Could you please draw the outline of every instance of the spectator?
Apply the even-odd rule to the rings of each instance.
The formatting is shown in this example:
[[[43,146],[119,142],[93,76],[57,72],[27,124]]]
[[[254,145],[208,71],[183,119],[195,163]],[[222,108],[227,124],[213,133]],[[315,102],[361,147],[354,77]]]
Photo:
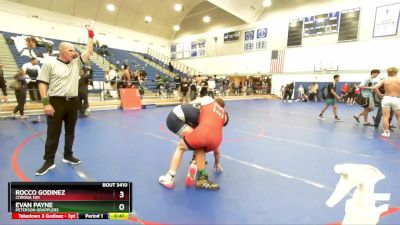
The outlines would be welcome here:
[[[294,89],[294,82],[291,82],[288,86],[289,88],[288,89],[289,93],[288,94],[289,100],[291,100],[293,95]]]
[[[375,129],[378,129],[381,121],[382,115],[382,96],[381,98],[378,94],[377,104],[378,106],[378,112],[377,110],[376,116],[373,116],[374,126]],[[390,111],[389,121],[389,125],[390,125],[394,115],[394,111],[392,108]],[[385,93],[384,85],[382,84],[383,85],[379,88],[379,92],[384,95]],[[392,126],[389,126],[389,127],[392,132]]]
[[[6,102],[8,101],[7,93],[7,89],[6,82],[4,78],[4,74],[3,69],[4,65],[2,64],[0,64],[0,87],[2,91],[3,96],[2,97],[3,101]]]
[[[330,106],[332,106],[333,111],[335,118],[334,120],[338,122],[339,122],[343,121],[338,117],[337,112],[337,110],[335,98],[336,98],[339,100],[340,100],[340,96],[336,93],[336,86],[340,79],[340,75],[334,75],[333,79],[335,80],[326,86],[326,90],[327,94],[326,99],[325,106],[320,113],[318,117],[318,118],[322,120],[326,119],[322,116],[329,107]],[[323,90],[324,92],[326,91],[324,90]]]
[[[26,100],[27,83],[25,79],[24,71],[20,69],[21,70],[18,70],[14,78],[16,82],[18,82],[20,83],[20,87],[15,89],[15,95],[18,103],[16,107],[14,108],[12,116],[14,118],[16,118],[16,114],[19,110],[20,117],[21,119],[25,119],[30,117],[24,115],[24,107]]]
[[[188,94],[189,88],[189,84],[187,80],[188,79],[184,77],[181,82],[179,90],[180,100],[181,103],[186,102],[184,103],[189,103],[189,98]]]
[[[89,106],[88,97],[88,91],[89,79],[89,75],[84,73],[84,72],[83,68],[80,72],[79,86],[78,89],[79,104],[78,109],[79,115],[80,117],[84,117],[88,115],[88,111],[87,110]]]
[[[229,80],[226,76],[224,80],[223,78],[222,85],[222,96],[228,95],[227,94],[227,92],[229,88]]]
[[[348,97],[349,87],[348,83],[345,83],[341,88],[341,102],[346,102],[346,101]]]
[[[353,116],[355,120],[359,123],[360,123],[359,117],[363,116],[364,122],[362,124],[368,126],[372,124],[368,122],[368,116],[369,112],[373,111],[373,110],[375,106],[375,102],[373,94],[373,89],[374,83],[373,79],[374,79],[379,75],[380,71],[376,69],[370,71],[370,77],[363,82],[359,87],[361,89],[361,95],[365,98],[367,99],[367,103],[365,106],[361,106],[364,108],[363,111],[358,114]]]
[[[216,84],[215,79],[214,79],[210,77],[207,82],[208,92],[208,96],[212,97],[213,99],[215,94],[215,90]]]
[[[164,87],[163,80],[162,80],[160,75],[158,74],[156,74],[155,77],[156,86],[157,94],[158,95],[161,97],[163,95],[163,91],[162,90]]]
[[[124,64],[123,69],[124,67],[123,72],[124,88],[129,88],[131,85],[131,73],[129,69],[129,66],[126,64]]]
[[[398,124],[398,127],[400,127],[400,97],[399,99],[400,93],[400,78],[397,77],[398,71],[397,67],[391,67],[387,69],[388,79],[381,81],[373,87],[374,92],[375,92],[382,98],[382,102],[383,122],[384,131],[381,136],[385,138],[390,138],[390,114],[391,110],[394,110]],[[384,88],[385,94],[382,94],[378,89],[383,86]]]
[[[310,85],[309,90],[309,99],[310,101],[314,101],[317,102],[318,85],[316,82],[315,82],[314,82]]]
[[[300,84],[298,88],[298,99],[302,99],[302,98],[304,94],[304,87]]]
[[[280,89],[281,99],[284,100],[285,92],[286,85],[283,84]]]
[[[30,98],[33,101],[37,101],[41,99],[40,96],[38,88],[38,84],[36,81],[37,77],[40,73],[41,68],[40,67],[38,64],[38,60],[34,57],[33,56],[30,60],[30,62],[23,64],[22,69],[27,76],[29,77],[28,86]]]
[[[197,95],[197,89],[196,80],[194,79],[191,80],[190,89],[190,101],[192,101],[196,99]]]
[[[169,62],[168,68],[171,73],[174,72],[174,68],[171,62]]]
[[[290,96],[290,84],[288,84],[286,85],[285,86],[283,100],[285,102],[289,101],[290,99],[289,94]]]
[[[100,45],[99,40],[96,40],[94,45],[96,49],[100,48]]]
[[[348,94],[347,104],[352,105],[354,104],[354,102],[356,94],[355,91],[356,93],[356,86],[353,82],[353,84],[351,84],[349,89]]]

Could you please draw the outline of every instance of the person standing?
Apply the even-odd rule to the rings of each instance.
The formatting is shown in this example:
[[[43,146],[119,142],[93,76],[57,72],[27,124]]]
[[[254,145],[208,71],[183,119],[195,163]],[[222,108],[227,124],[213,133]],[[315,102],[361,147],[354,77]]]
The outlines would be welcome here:
[[[192,78],[190,86],[190,101],[192,101],[196,99],[197,95],[197,89],[196,80],[193,78]]]
[[[346,102],[347,98],[348,98],[349,86],[347,82],[341,87],[341,102]]]
[[[19,84],[19,88],[14,90],[17,101],[17,105],[14,109],[13,111],[12,118],[16,119],[16,114],[19,110],[21,120],[22,119],[26,119],[30,117],[24,115],[24,106],[26,102],[27,83],[25,79],[24,71],[20,69],[21,70],[18,70],[14,78],[16,82],[20,83]]]
[[[123,69],[124,67],[123,72],[124,88],[130,88],[131,86],[131,73],[128,65],[126,64],[124,64],[123,67]]]
[[[209,78],[207,82],[208,93],[208,97],[209,96],[213,98],[214,98],[215,88],[216,87],[215,76],[214,78],[210,77]]]
[[[87,73],[86,74],[82,68],[80,71],[79,88],[78,87],[79,106],[79,115],[80,117],[84,117],[88,116],[89,112],[87,110],[89,106],[88,95],[89,76]]]
[[[168,67],[169,70],[172,74],[174,72],[174,68],[171,62],[169,62]]]
[[[389,123],[390,111],[393,110],[395,111],[395,115],[398,123],[398,127],[400,127],[400,78],[397,77],[398,70],[395,66],[387,69],[388,78],[379,82],[379,83],[372,88],[382,98],[381,105],[382,103],[383,119],[383,123],[384,131],[381,136],[386,138],[390,137],[390,125]],[[385,94],[382,94],[378,89],[384,85]]]
[[[372,117],[374,122],[374,128],[377,129],[379,128],[379,125],[381,121],[382,115],[382,98],[378,96],[377,102],[378,104],[378,110],[375,116]],[[392,110],[391,108],[389,120],[389,125],[390,125],[394,114],[393,108]],[[385,94],[385,90],[383,85],[379,88],[379,92],[383,94]],[[390,128],[392,127],[390,126],[388,127]],[[389,130],[393,131],[391,129]]]
[[[363,82],[359,87],[361,89],[361,95],[365,98],[367,99],[367,103],[365,106],[361,106],[364,108],[363,111],[358,114],[353,116],[353,118],[359,123],[360,121],[359,119],[362,115],[364,120],[363,125],[367,126],[371,125],[368,121],[368,116],[369,112],[373,111],[375,106],[375,102],[373,94],[373,88],[374,84],[373,79],[374,79],[379,75],[380,71],[376,69],[375,69],[370,72],[370,77]]]
[[[36,80],[38,76],[40,73],[40,67],[38,64],[38,59],[34,57],[33,57],[29,60],[31,61],[24,64],[23,64],[22,68],[24,72],[27,76],[29,76],[30,81],[28,82],[28,86],[30,98],[33,102],[34,101],[40,100],[40,97],[38,89],[38,84]]]
[[[189,82],[188,82],[186,77],[184,77],[181,82],[180,84],[179,91],[180,100],[181,104],[184,103],[189,103],[189,97],[188,93],[189,89]]]
[[[340,79],[340,75],[335,74],[333,78],[335,80],[334,81],[328,84],[326,88],[327,89],[326,104],[325,106],[320,113],[318,117],[318,118],[322,120],[326,119],[322,116],[329,107],[330,106],[332,106],[333,112],[335,117],[335,121],[339,121],[338,122],[342,121],[337,115],[337,110],[335,97],[336,98],[339,100],[341,99],[339,95],[336,92],[336,86]],[[326,91],[324,90],[323,90],[324,92]]]
[[[300,84],[298,88],[298,98],[300,101],[303,97],[304,91],[305,91],[303,86]]]
[[[93,40],[94,34],[92,26],[86,25],[88,33],[88,37],[86,49],[81,55],[76,54],[73,44],[66,42],[61,42],[59,46],[59,55],[57,59],[47,62],[43,65],[42,70],[37,79],[39,83],[39,89],[42,100],[44,111],[47,116],[47,136],[45,145],[44,164],[36,171],[35,175],[40,176],[48,172],[48,170],[55,168],[54,160],[57,150],[63,121],[65,125],[65,141],[63,163],[78,164],[82,161],[74,157],[72,149],[74,140],[75,129],[78,113],[79,102],[78,95],[78,85],[80,77],[80,71],[84,63],[88,62],[93,50]]]
[[[3,101],[6,102],[8,101],[7,93],[6,89],[7,90],[6,82],[4,78],[3,66],[5,65],[1,64],[0,65],[0,87],[2,91],[3,96],[2,97]]]

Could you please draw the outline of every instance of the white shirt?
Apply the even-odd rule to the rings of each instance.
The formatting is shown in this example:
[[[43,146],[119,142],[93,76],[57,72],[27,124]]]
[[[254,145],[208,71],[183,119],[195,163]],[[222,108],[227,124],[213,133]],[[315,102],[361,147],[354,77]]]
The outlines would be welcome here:
[[[209,80],[207,81],[208,87],[208,89],[212,91],[215,89],[216,85],[215,81],[213,80]]]

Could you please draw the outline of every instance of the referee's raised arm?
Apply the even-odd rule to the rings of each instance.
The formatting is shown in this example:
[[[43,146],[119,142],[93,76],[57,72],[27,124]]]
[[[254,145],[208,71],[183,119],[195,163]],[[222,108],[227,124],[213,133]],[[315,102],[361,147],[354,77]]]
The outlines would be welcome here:
[[[93,46],[94,42],[93,40],[94,34],[93,27],[90,25],[86,25],[85,27],[88,31],[88,37],[86,49],[81,55],[81,60],[82,58],[83,63],[87,63],[89,61],[91,54],[92,56],[93,50]]]

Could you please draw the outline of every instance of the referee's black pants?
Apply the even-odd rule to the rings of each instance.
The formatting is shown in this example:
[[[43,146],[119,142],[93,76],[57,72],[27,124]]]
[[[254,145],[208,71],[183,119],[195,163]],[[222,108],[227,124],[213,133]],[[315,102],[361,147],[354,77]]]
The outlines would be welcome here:
[[[46,162],[50,162],[54,163],[55,154],[56,154],[59,142],[62,126],[63,120],[65,124],[65,136],[64,155],[64,159],[73,155],[72,147],[73,147],[75,127],[78,115],[78,105],[79,107],[78,97],[69,98],[65,97],[50,97],[50,103],[54,109],[55,112],[54,116],[47,116],[47,135],[45,147],[45,152],[44,159]]]

